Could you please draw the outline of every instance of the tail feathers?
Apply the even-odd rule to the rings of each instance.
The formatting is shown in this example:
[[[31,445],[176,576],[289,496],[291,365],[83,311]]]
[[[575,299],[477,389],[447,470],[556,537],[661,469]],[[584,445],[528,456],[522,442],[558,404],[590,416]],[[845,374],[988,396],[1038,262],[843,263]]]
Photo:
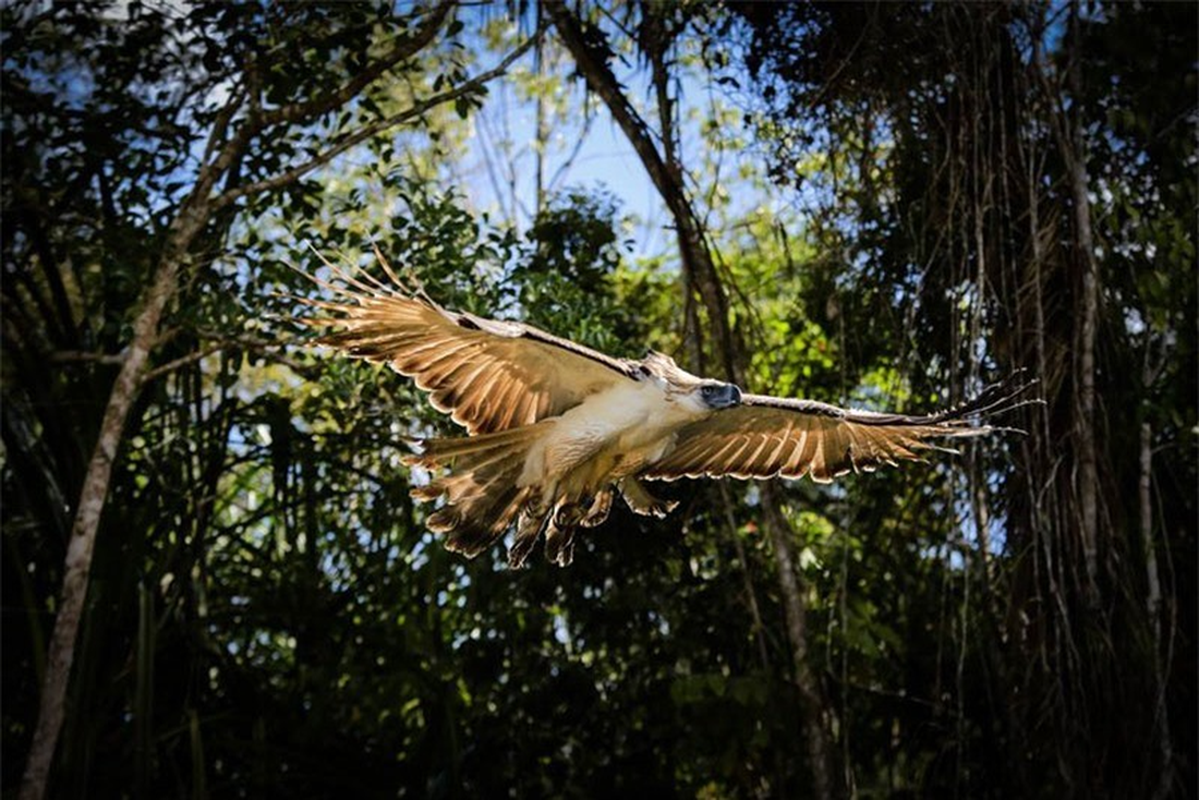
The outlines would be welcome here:
[[[510,568],[522,568],[544,532],[546,559],[562,567],[572,564],[577,528],[600,525],[610,512],[614,491],[608,486],[592,496],[553,497],[557,490],[535,486],[518,486],[531,449],[552,419],[533,425],[458,439],[437,439],[425,441],[423,452],[405,461],[430,469],[444,467],[455,470],[411,491],[411,496],[418,501],[445,501],[443,506],[429,516],[426,523],[429,530],[446,535],[445,547],[470,558],[494,545],[515,522],[515,539],[507,554]]]
[[[550,512],[536,503],[531,503],[520,513],[515,540],[508,551],[509,568],[518,569],[523,567],[550,521]]]
[[[433,468],[455,466],[476,469],[494,461],[509,456],[518,451],[523,455],[535,440],[544,433],[543,422],[498,432],[458,438],[441,438],[424,440],[422,453],[405,456],[402,460],[406,465]]]
[[[477,498],[497,488],[495,479],[481,483],[478,472],[459,475],[449,475],[433,480],[427,485],[415,487],[410,490],[410,496],[416,501],[430,502],[444,496],[448,505],[458,505]]]
[[[499,494],[482,497],[475,501],[456,506],[445,506],[428,518],[427,525],[431,531],[447,534],[446,548],[472,558],[490,547],[501,538],[507,529],[516,518],[531,491],[528,487],[518,488],[513,485]]]
[[[434,501],[443,497],[446,504],[429,516],[425,525],[432,531],[446,535],[446,548],[472,558],[500,539],[522,510],[538,504],[539,489],[517,486],[530,450],[543,431],[539,425],[514,429],[459,439],[436,439],[425,441],[423,452],[407,461],[428,468],[452,466],[456,472],[435,479],[426,485],[412,488],[410,495],[418,501]]]

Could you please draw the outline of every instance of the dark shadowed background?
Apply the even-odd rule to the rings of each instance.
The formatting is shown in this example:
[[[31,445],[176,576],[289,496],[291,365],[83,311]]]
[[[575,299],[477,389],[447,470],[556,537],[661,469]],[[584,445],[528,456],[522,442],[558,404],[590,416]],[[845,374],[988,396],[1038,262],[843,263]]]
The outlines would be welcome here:
[[[3,795],[31,797],[591,797],[1186,797],[1196,779],[1196,113],[1197,7],[1190,3],[840,4],[546,3],[377,4],[7,3],[0,9],[2,176]],[[319,254],[370,269],[372,242],[446,306],[529,322],[618,356],[664,350],[688,368],[766,392],[910,413],[952,404],[1023,367],[1045,401],[1001,421],[1017,429],[899,469],[816,484],[677,483],[658,488],[681,504],[669,519],[649,522],[621,508],[579,543],[573,566],[508,571],[501,548],[468,562],[444,551],[409,498],[408,439],[452,430],[408,382],[388,371],[303,348],[292,295],[321,295],[288,266],[319,270]]]

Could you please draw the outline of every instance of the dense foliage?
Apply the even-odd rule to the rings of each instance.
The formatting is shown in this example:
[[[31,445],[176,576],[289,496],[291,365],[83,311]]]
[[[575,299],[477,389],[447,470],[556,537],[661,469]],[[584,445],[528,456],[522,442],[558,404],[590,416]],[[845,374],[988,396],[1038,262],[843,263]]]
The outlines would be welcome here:
[[[535,8],[353,4],[13,3],[1,9],[3,214],[3,792],[14,794],[31,747],[79,502],[119,377],[166,267],[177,271],[124,424],[95,544],[49,791],[56,796],[806,796],[813,786],[810,735],[827,739],[837,795],[1184,797],[1195,782],[1196,300],[1196,11],[1194,5],[642,4],[576,8],[591,46],[645,77],[663,145],[703,224],[733,333],[723,355],[692,267],[671,242],[636,258],[621,203],[604,188],[536,185],[527,220],[490,209],[461,179],[462,151],[502,83],[537,112],[532,153],[547,159],[553,126],[582,137],[595,105],[578,90],[575,66]],[[834,486],[679,483],[659,488],[681,504],[669,519],[648,521],[623,508],[579,543],[573,567],[509,571],[499,549],[468,563],[444,550],[409,497],[408,441],[453,427],[394,373],[299,347],[294,298],[323,292],[289,267],[319,270],[317,253],[372,269],[372,243],[447,306],[527,321],[619,356],[664,349],[690,365],[736,362],[751,389],[908,411],[952,402],[1021,367],[1038,377],[1044,401],[1003,422],[1022,429],[901,470],[849,477]],[[778,577],[790,562],[762,531],[777,521],[794,547],[796,590]],[[798,641],[787,604],[806,609]]]
[[[1047,405],[1023,423],[1037,432],[1008,453],[1014,471],[994,501],[976,493],[991,468],[969,462],[974,519],[1001,518],[998,544],[979,529],[982,550],[1000,544],[1003,560],[980,568],[982,599],[963,620],[978,638],[968,657],[988,678],[957,701],[976,704],[978,728],[959,735],[959,746],[1000,758],[970,793],[1001,779],[1005,794],[1024,794],[1056,772],[1060,791],[1113,792],[1117,797],[1168,791],[1169,713],[1195,706],[1193,658],[1171,659],[1189,648],[1194,624],[1194,603],[1161,606],[1161,570],[1187,595],[1193,565],[1196,506],[1194,444],[1196,251],[1188,231],[1196,205],[1194,8],[1161,4],[1137,10],[1121,4],[1090,13],[1074,7],[1007,6],[976,9],[947,5],[892,8],[846,4],[789,8],[785,25],[763,8],[742,9],[753,30],[748,65],[762,82],[760,120],[769,131],[775,175],[792,183],[810,177],[787,166],[819,152],[839,162],[816,176],[815,229],[826,250],[847,253],[821,270],[867,311],[853,361],[867,363],[889,331],[904,331],[896,350],[915,367],[934,364],[944,380],[968,384],[997,365],[1020,364],[1036,369]],[[1174,723],[1193,737],[1190,711]],[[1089,459],[1096,487],[1085,486]]]

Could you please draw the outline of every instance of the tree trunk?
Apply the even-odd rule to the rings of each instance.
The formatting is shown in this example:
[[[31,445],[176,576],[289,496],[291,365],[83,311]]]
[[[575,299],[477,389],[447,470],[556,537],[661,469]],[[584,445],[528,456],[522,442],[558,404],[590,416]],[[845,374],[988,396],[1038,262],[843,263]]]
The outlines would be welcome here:
[[[736,382],[740,376],[738,353],[729,323],[727,300],[703,234],[702,226],[687,197],[681,175],[674,172],[656,146],[647,125],[628,101],[607,63],[608,52],[597,47],[584,30],[581,23],[561,0],[546,0],[544,6],[566,48],[571,54],[591,90],[600,96],[638,155],[675,221],[679,239],[681,261],[687,282],[697,289],[709,314],[709,319],[722,359],[722,367],[727,379]]]
[[[134,333],[106,407],[99,434],[82,487],[66,555],[61,601],[51,637],[38,717],[20,793],[21,800],[39,800],[44,796],[65,712],[66,693],[74,657],[77,635],[86,599],[95,540],[123,430],[140,385],[141,378],[156,340],[163,311],[177,288],[179,272],[191,243],[208,219],[208,207],[203,201],[188,203],[172,225],[165,250],[134,326]]]
[[[300,167],[282,172],[273,179],[235,188],[214,196],[213,189],[242,155],[252,139],[268,128],[304,124],[345,105],[394,66],[429,45],[455,5],[444,1],[434,8],[414,34],[398,39],[386,55],[369,64],[336,90],[244,120],[233,136],[223,138],[242,98],[235,95],[216,119],[204,152],[204,162],[191,193],[168,230],[165,247],[134,324],[133,334],[105,408],[97,441],[87,468],[67,548],[61,600],[50,641],[36,727],[19,795],[22,800],[39,800],[44,797],[66,709],[66,694],[88,587],[95,542],[124,428],[144,377],[165,308],[178,289],[179,275],[195,238],[205,228],[213,211],[249,194],[277,189],[292,183],[339,151],[337,144]],[[493,70],[460,87],[487,80],[502,71],[532,42],[527,42]],[[405,115],[398,115],[364,127],[362,136],[408,120]],[[448,92],[431,99],[441,102],[452,95]]]
[[[1072,103],[1070,110],[1065,107],[1061,90],[1051,85],[1043,60],[1041,37],[1046,34],[1042,20],[1032,32],[1033,71],[1049,109],[1050,128],[1066,169],[1068,188],[1074,214],[1074,254],[1080,273],[1080,290],[1076,305],[1078,324],[1075,335],[1074,392],[1075,410],[1074,435],[1077,463],[1074,482],[1086,574],[1085,594],[1090,605],[1098,604],[1098,460],[1095,430],[1095,350],[1099,309],[1098,267],[1095,256],[1085,152],[1085,141],[1081,116],[1081,85],[1078,1],[1072,0],[1069,25],[1068,80]]]
[[[661,138],[667,148],[665,155],[659,152],[645,122],[632,107],[607,64],[608,51],[596,44],[562,0],[546,0],[544,7],[591,90],[601,97],[638,155],[675,220],[685,283],[697,290],[706,311],[726,379],[739,383],[742,375],[742,355],[729,322],[727,300],[704,235],[702,225],[687,196],[678,159],[670,148],[675,140],[670,131],[663,131]],[[824,800],[833,796],[831,763],[823,715],[824,706],[819,689],[807,665],[804,603],[794,568],[790,540],[790,526],[776,508],[768,486],[763,489],[763,505],[773,541],[793,655],[794,679],[800,694],[804,736],[812,773],[814,797]],[[660,102],[667,99],[661,65],[656,80]],[[669,109],[661,109],[663,125],[669,123]]]
[[[1152,424],[1146,419],[1141,425],[1139,445],[1139,474],[1138,489],[1140,530],[1146,574],[1146,613],[1151,634],[1155,700],[1153,721],[1159,762],[1159,777],[1153,793],[1154,800],[1162,800],[1169,796],[1173,783],[1173,759],[1168,710],[1166,699],[1167,681],[1162,661],[1161,590],[1153,532],[1152,483]],[[1147,349],[1142,385],[1147,389],[1151,386],[1155,377],[1150,367]]]
[[[761,500],[764,522],[769,531],[777,562],[779,583],[789,639],[792,645],[793,679],[799,693],[802,716],[803,737],[812,777],[812,796],[820,800],[828,800],[841,792],[834,791],[831,751],[828,745],[825,721],[825,706],[818,682],[808,664],[806,642],[806,606],[801,576],[795,568],[791,545],[791,526],[777,505],[772,485],[766,483],[761,486]]]
[[[1080,318],[1078,335],[1077,390],[1078,492],[1081,516],[1081,531],[1088,582],[1087,590],[1093,601],[1097,601],[1098,576],[1098,473],[1095,434],[1095,351],[1098,310],[1098,272],[1095,256],[1090,204],[1087,192],[1088,182],[1081,110],[1081,85],[1078,1],[1071,4],[1071,44],[1069,78],[1074,107],[1062,121],[1069,129],[1063,149],[1068,169],[1075,220],[1076,250],[1081,272]]]
[[[1085,166],[1077,154],[1070,165],[1072,194],[1076,218],[1077,243],[1082,269],[1082,291],[1079,300],[1080,311],[1079,348],[1077,367],[1078,387],[1078,408],[1077,431],[1079,455],[1078,489],[1081,514],[1081,531],[1090,593],[1098,589],[1098,476],[1095,434],[1095,347],[1098,310],[1098,284],[1087,194],[1087,178]]]

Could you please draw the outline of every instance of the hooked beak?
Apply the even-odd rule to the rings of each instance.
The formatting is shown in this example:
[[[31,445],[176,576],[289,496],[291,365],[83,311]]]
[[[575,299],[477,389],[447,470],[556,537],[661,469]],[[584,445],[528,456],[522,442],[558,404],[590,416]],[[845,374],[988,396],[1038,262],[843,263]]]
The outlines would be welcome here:
[[[703,387],[702,394],[705,402],[711,409],[721,409],[741,404],[742,395],[740,390],[735,384],[711,384]]]

